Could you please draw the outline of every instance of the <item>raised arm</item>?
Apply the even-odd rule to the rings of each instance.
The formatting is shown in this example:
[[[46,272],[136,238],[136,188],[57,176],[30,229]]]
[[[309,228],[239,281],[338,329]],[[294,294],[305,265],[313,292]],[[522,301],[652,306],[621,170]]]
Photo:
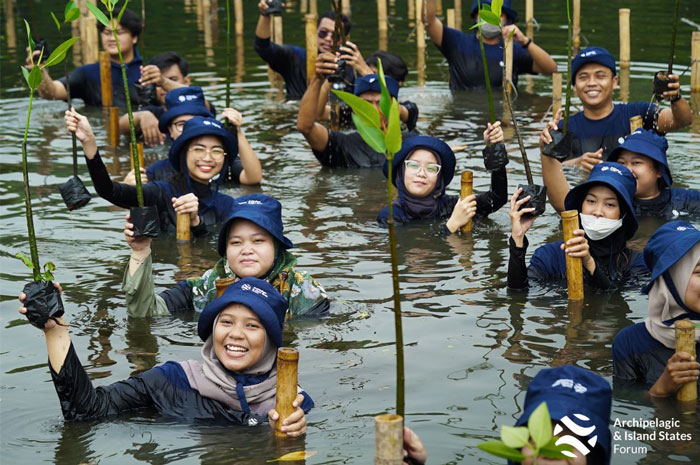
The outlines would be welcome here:
[[[269,39],[271,35],[271,23],[270,16],[266,15],[265,13],[268,8],[266,0],[259,0],[258,6],[260,13],[255,32],[256,37],[263,39]]]
[[[547,52],[538,45],[530,38],[524,35],[518,26],[512,24],[502,27],[502,33],[505,41],[509,38],[512,32],[514,42],[518,43],[525,48],[532,58],[533,60],[533,72],[540,74],[550,75],[557,71],[557,67],[556,63]]]
[[[304,136],[314,151],[321,151],[325,150],[328,144],[329,138],[328,130],[322,125],[316,121],[317,116],[319,95],[324,81],[326,80],[326,76],[332,74],[337,67],[336,58],[332,53],[322,53],[317,57],[316,64],[316,72],[301,101],[297,121],[297,128]]]
[[[552,141],[549,130],[557,129],[558,120],[556,119],[547,123],[540,137],[540,146],[542,170],[543,181],[547,191],[547,195],[551,204],[559,214],[565,210],[564,201],[566,196],[569,191],[569,187],[561,163],[556,159],[542,154],[543,145]]]
[[[673,131],[688,126],[692,123],[692,116],[688,102],[683,98],[677,98],[680,90],[679,77],[676,75],[669,75],[670,82],[668,83],[669,91],[664,92],[664,97],[671,99],[670,108],[665,108],[660,112],[658,120],[658,131],[663,132]]]
[[[443,25],[440,20],[436,17],[436,10],[437,6],[435,0],[425,0],[425,6],[421,16],[427,32],[431,39],[437,47],[441,47],[442,45]]]
[[[238,153],[243,169],[239,177],[239,183],[247,185],[255,185],[260,183],[262,179],[262,168],[259,159],[242,131],[242,114],[233,108],[225,108],[221,115],[228,120],[233,125],[237,127],[237,137],[239,153]]]
[[[42,69],[42,80],[38,89],[37,90],[40,96],[46,99],[54,99],[67,100],[67,93],[66,88],[60,81],[52,79],[50,75],[47,67]],[[27,48],[26,68],[30,71],[33,68],[32,59],[33,58],[35,63],[41,54],[39,50],[31,52],[29,48]],[[49,57],[45,56],[41,59]]]

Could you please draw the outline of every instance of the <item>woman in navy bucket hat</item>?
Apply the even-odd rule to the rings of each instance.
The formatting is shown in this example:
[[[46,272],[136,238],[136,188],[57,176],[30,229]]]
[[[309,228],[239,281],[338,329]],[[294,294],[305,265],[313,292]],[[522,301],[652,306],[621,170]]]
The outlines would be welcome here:
[[[114,416],[127,411],[150,410],[166,416],[188,421],[203,421],[226,422],[253,426],[268,420],[273,429],[280,416],[275,410],[276,384],[276,351],[282,344],[282,331],[288,302],[265,280],[247,277],[228,287],[221,297],[209,304],[200,315],[198,333],[204,344],[201,349],[201,359],[178,362],[170,361],[107,387],[94,388],[72,345],[68,328],[63,317],[50,321],[43,329],[46,337],[50,371],[59,399],[63,415],[66,420],[92,420]],[[306,430],[306,414],[314,405],[310,397],[298,386],[298,394],[292,405],[297,409],[285,420],[282,430],[290,437],[303,435]],[[20,313],[26,314],[27,308],[21,307]]]
[[[620,163],[631,170],[637,181],[637,186],[634,199],[635,212],[639,216],[651,216],[669,219],[677,218],[679,215],[700,213],[700,192],[692,189],[673,188],[671,174],[667,156],[668,143],[665,137],[659,135],[653,130],[639,129],[627,137],[623,143],[611,152],[608,160]]]
[[[219,224],[227,218],[233,206],[233,198],[218,191],[222,177],[212,181],[220,172],[224,171],[238,150],[236,141],[220,123],[212,118],[195,117],[186,124],[183,133],[171,147],[169,157],[179,174],[168,181],[149,182],[143,185],[144,206],[158,206],[161,230],[175,232],[178,213],[190,214],[190,225],[194,235],[207,234],[207,227]],[[99,153],[95,137],[87,118],[72,109],[65,112],[66,125],[69,132],[74,132],[82,145],[94,187],[101,197],[119,207],[128,208],[138,206],[136,187],[122,183],[112,181]]]
[[[641,383],[651,387],[649,393],[653,396],[664,397],[673,395],[685,382],[698,381],[700,374],[700,364],[688,353],[675,351],[675,332],[672,324],[679,320],[689,320],[696,324],[700,323],[700,231],[686,221],[675,221],[663,225],[653,234],[644,250],[644,259],[651,272],[651,279],[642,291],[649,296],[649,315],[645,321],[625,328],[618,333],[613,342],[614,381],[622,384]],[[700,353],[700,328],[695,331],[696,353]]]
[[[442,232],[447,235],[456,232],[474,217],[484,217],[498,210],[507,201],[507,178],[505,166],[508,161],[507,156],[500,160],[501,165],[494,168],[491,174],[491,187],[488,192],[469,196],[462,200],[456,195],[447,195],[446,190],[453,178],[456,164],[454,152],[445,142],[434,137],[426,136],[414,136],[404,140],[401,150],[394,156],[392,163],[392,182],[397,188],[398,196],[391,206],[396,224],[401,224],[427,219],[447,220],[442,227]],[[503,141],[503,134],[499,121],[484,131],[484,140],[486,144],[492,146]],[[377,220],[383,227],[388,223],[389,205],[380,211]],[[388,161],[383,166],[384,175],[388,176]]]
[[[584,283],[593,289],[607,291],[615,290],[627,279],[648,272],[640,253],[627,248],[626,243],[635,233],[638,226],[633,207],[633,198],[636,187],[634,176],[627,168],[617,163],[605,162],[594,167],[588,179],[568,192],[565,199],[566,210],[578,210],[582,227],[574,232],[575,236],[564,245],[561,240],[538,248],[533,255],[529,267],[525,266],[525,256],[528,244],[525,234],[533,224],[534,218],[529,213],[534,209],[521,207],[530,197],[518,200],[519,188],[512,197],[510,213],[512,230],[510,241],[510,255],[508,271],[508,286],[512,289],[527,289],[529,278],[541,282],[559,281],[565,285],[566,279],[566,254],[583,259]]]
[[[324,289],[309,273],[296,268],[297,257],[288,250],[294,245],[284,234],[280,203],[272,197],[262,194],[250,194],[236,198],[231,214],[220,230],[217,248],[220,258],[215,265],[200,277],[189,278],[172,288],[156,294],[154,288],[150,250],[150,240],[146,238],[133,239],[129,234],[130,230],[125,228],[126,240],[132,248],[132,255],[124,275],[122,287],[125,292],[129,315],[138,317],[185,312],[200,312],[216,298],[216,278],[232,278],[236,281],[249,276],[267,280],[288,300],[290,315],[317,315],[327,312],[330,304]]]

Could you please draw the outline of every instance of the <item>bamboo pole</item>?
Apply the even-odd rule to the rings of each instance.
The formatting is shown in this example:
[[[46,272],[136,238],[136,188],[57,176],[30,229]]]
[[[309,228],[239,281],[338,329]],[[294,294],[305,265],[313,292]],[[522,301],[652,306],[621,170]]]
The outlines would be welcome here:
[[[318,7],[317,0],[309,0],[309,14],[314,15],[317,19],[318,17]]]
[[[108,110],[108,135],[111,147],[117,147],[120,141],[119,120],[119,108],[114,106],[110,106]],[[133,168],[133,161],[132,163],[132,170]]]
[[[297,395],[299,353],[297,349],[286,347],[279,347],[277,354],[277,379],[275,405],[275,409],[279,415],[275,430],[277,436],[281,436],[286,437],[286,433],[281,431],[283,420],[290,416],[296,410],[292,405]]]
[[[695,31],[692,33],[691,48],[691,92],[700,92],[700,31]]]
[[[456,28],[455,19],[455,10],[453,9],[447,9],[446,15],[446,19],[447,27],[450,28],[454,29]]]
[[[378,29],[379,41],[378,48],[381,50],[387,50],[387,37],[388,33],[387,14],[387,4],[386,0],[377,0],[377,7]]]
[[[86,14],[88,15],[83,17],[84,25],[84,35],[81,36],[83,55],[83,63],[93,63],[99,60],[98,35],[96,18],[91,14]]]
[[[567,283],[569,300],[580,300],[584,298],[583,279],[583,275],[582,258],[571,257],[567,254],[566,259]],[[565,243],[574,237],[574,231],[579,228],[579,223],[578,218],[579,212],[576,210],[568,210],[561,213],[564,236]]]
[[[383,414],[375,417],[375,444],[374,465],[401,465],[403,462],[403,419],[400,415],[392,414]]]
[[[696,330],[694,324],[686,320],[680,320],[675,322],[676,352],[685,352],[696,358],[696,352],[695,334]],[[690,381],[682,386],[677,392],[677,399],[680,401],[692,401],[697,399],[697,381]]]
[[[12,49],[16,48],[17,41],[16,40],[16,35],[14,27],[15,20],[14,15],[14,1],[10,0],[5,0],[4,4],[5,10],[6,27],[7,41],[7,48]]]
[[[82,63],[82,45],[80,39],[74,43],[72,53],[72,60],[74,67],[79,67]],[[80,18],[76,21],[71,22],[71,37],[80,37],[80,28],[81,22]]]
[[[454,4],[455,24],[455,29],[460,30],[461,32],[462,26],[462,1],[460,0],[454,0]]]
[[[620,68],[630,68],[630,9],[622,8],[619,11],[619,34],[620,56]]]
[[[410,22],[416,18],[415,11],[415,9],[416,5],[415,0],[407,0],[407,5],[408,3],[407,10],[407,14],[409,22],[409,26],[411,26]]]
[[[643,127],[643,121],[641,116],[637,115],[630,118],[630,133],[632,133],[638,129]]]
[[[178,242],[190,242],[190,217],[189,213],[177,213],[176,232],[176,238]]]
[[[552,99],[553,97],[552,106],[552,112],[555,117],[557,113],[562,106],[562,87],[563,77],[561,73],[557,72],[552,74]]]
[[[423,0],[416,0],[416,32],[417,54],[417,59],[418,85],[421,86],[425,84],[425,27],[422,20]]]
[[[473,194],[473,175],[472,171],[466,171],[462,172],[461,176],[461,180],[460,201],[467,197]],[[468,232],[472,230],[472,222],[470,219],[465,225],[461,227],[461,232],[464,233]]]
[[[443,12],[443,9],[442,0],[435,0],[436,4],[436,15],[438,16],[442,16]]]
[[[234,77],[235,83],[242,83],[244,78],[245,70],[245,58],[244,41],[243,36],[236,36],[235,40],[236,42],[236,72]]]
[[[513,63],[513,40],[508,40],[505,49],[504,54],[505,76],[505,80],[503,83],[503,87],[504,91],[511,95],[512,93]]]
[[[272,18],[272,31],[271,38],[273,43],[281,45],[283,44],[283,19],[281,15],[277,15]],[[282,76],[278,73],[274,72],[268,64],[268,75],[270,82],[273,87],[280,87],[283,81]]]
[[[144,167],[143,143],[139,142],[138,141],[136,145],[137,147],[137,154],[139,163],[139,167]],[[131,169],[133,170],[135,169],[133,160],[133,156],[130,156],[131,163]],[[130,155],[132,154],[132,146],[130,143]],[[136,173],[134,174],[140,176],[140,173]]]
[[[577,53],[580,48],[580,35],[581,29],[580,24],[581,4],[581,0],[573,0],[573,45],[574,49]]]
[[[227,287],[235,281],[235,277],[231,277],[227,278],[217,278],[215,281],[216,290],[217,294],[217,298],[221,296]]]
[[[113,90],[111,70],[111,59],[109,54],[106,50],[100,53],[99,60],[100,73],[102,106],[106,108],[112,107],[113,103]]]
[[[238,36],[242,36],[244,32],[243,4],[243,0],[234,0],[235,25],[235,34]]]
[[[304,15],[308,13],[308,0],[301,0],[300,3],[300,12],[303,16]]]
[[[525,9],[526,13],[526,35],[531,38],[533,37],[534,33],[534,0],[526,0],[526,5]]]
[[[629,101],[630,89],[630,68],[620,68],[619,77],[619,91],[620,99],[623,103],[627,103]]]
[[[351,4],[350,0],[342,0],[342,13],[348,17],[349,19],[351,16]]]
[[[311,82],[315,74],[315,63],[318,51],[317,38],[317,16],[313,14],[307,14],[305,17],[306,52],[307,61],[306,63],[307,71],[307,82]]]

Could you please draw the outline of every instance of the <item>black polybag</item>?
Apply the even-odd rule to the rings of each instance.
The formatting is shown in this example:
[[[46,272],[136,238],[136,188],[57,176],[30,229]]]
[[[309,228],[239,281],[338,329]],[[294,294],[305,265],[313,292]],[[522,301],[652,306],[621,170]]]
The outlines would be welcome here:
[[[54,285],[52,281],[35,281],[25,285],[23,291],[26,295],[26,299],[23,306],[27,308],[26,316],[32,325],[38,328],[43,329],[49,318],[58,318],[64,314],[64,307],[58,289]]]
[[[653,92],[656,99],[660,101],[664,99],[663,93],[670,90],[668,86],[669,82],[668,75],[666,71],[659,71],[655,73],[653,83]]]
[[[73,210],[78,209],[86,205],[90,201],[91,197],[88,191],[78,176],[72,176],[58,188],[65,203],[69,210]]]
[[[509,161],[507,152],[504,143],[500,142],[492,145],[488,145],[481,151],[484,159],[484,165],[487,171],[491,172],[499,170],[506,166]]]
[[[137,207],[132,207],[130,210],[130,221],[134,226],[133,230],[135,237],[143,236],[154,237],[158,236],[160,229],[158,210],[156,206],[152,205],[153,206]]]
[[[546,186],[532,185],[530,184],[526,185],[521,184],[517,186],[523,190],[517,200],[521,200],[529,195],[531,198],[524,204],[519,209],[528,208],[536,208],[533,212],[529,213],[523,216],[537,216],[544,213],[546,205]]]
[[[558,130],[550,130],[549,133],[552,138],[552,142],[544,145],[542,151],[543,154],[549,157],[554,158],[562,162],[571,157],[573,145],[573,134],[570,132],[563,133]]]

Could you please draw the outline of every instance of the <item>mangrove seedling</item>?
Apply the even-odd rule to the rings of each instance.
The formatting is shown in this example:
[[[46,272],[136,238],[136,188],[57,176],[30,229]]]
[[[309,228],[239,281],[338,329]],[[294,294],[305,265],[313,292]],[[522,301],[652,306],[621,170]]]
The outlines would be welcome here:
[[[116,18],[114,16],[114,9],[120,0],[100,0],[109,14],[109,18],[95,5],[90,2],[86,3],[88,8],[100,23],[112,32],[116,43],[121,70],[125,98],[129,124],[130,136],[131,157],[135,173],[139,173],[141,168],[138,153],[134,122],[125,64],[122,55],[117,34],[117,27],[128,4],[128,0],[125,0]],[[138,207],[131,207],[130,212],[131,222],[134,226],[134,235],[141,236],[158,237],[159,227],[158,211],[156,206],[144,206],[144,198],[141,177],[135,175]]]
[[[655,73],[653,85],[654,96],[660,103],[664,98],[663,93],[669,91],[668,85],[669,81],[668,77],[672,72],[674,58],[675,46],[679,17],[679,8],[680,0],[675,1],[674,16],[670,48],[670,53],[667,71],[659,71]]]
[[[81,208],[89,202],[91,197],[89,193],[78,175],[77,142],[75,132],[72,135],[72,151],[73,173],[71,178],[59,187],[61,195],[65,203],[69,210]],[[62,41],[62,26],[68,24],[77,19],[80,15],[80,9],[76,5],[74,1],[70,0],[66,5],[64,12],[64,17],[63,22],[60,22],[54,13],[50,12],[52,18],[56,26]],[[68,109],[72,108],[70,82],[68,70],[67,60],[63,60],[66,85]]]
[[[523,426],[515,427],[505,425],[501,426],[500,440],[484,442],[477,445],[478,448],[497,457],[504,458],[517,463],[521,463],[528,458],[532,458],[532,463],[536,465],[538,456],[554,459],[567,459],[575,457],[570,446],[561,439],[553,435],[550,415],[546,403],[542,402],[532,413],[529,417],[527,427]],[[521,451],[527,444],[530,448],[533,454],[525,456]]]
[[[231,23],[231,18],[230,5],[232,0],[225,0],[226,2],[227,23],[226,34],[226,61],[227,65],[226,72],[226,88],[225,107],[230,109],[231,105],[231,49],[230,45]],[[225,125],[227,125],[228,120],[227,119]]]
[[[478,10],[479,14],[477,23],[470,28],[471,29],[477,28],[478,30],[480,47],[485,84],[487,93],[489,113],[489,120],[492,125],[496,120],[494,106],[487,61],[481,29],[481,26],[489,22],[483,20],[482,13],[486,16],[492,15],[493,2],[489,9],[489,5],[484,5],[482,11],[482,6],[480,1],[478,1]],[[498,8],[499,14],[497,17],[498,24],[500,27],[500,11],[502,7],[502,0],[496,0],[499,4]]]
[[[42,329],[48,319],[60,317],[64,311],[60,295],[52,282],[55,265],[48,261],[44,266],[44,272],[41,271],[34,225],[29,181],[27,155],[27,141],[34,93],[42,82],[42,70],[47,67],[55,65],[64,60],[68,49],[79,39],[75,37],[62,42],[44,61],[44,47],[40,52],[35,63],[33,54],[30,58],[32,67],[31,71],[21,66],[22,73],[29,89],[29,102],[22,147],[22,165],[24,189],[25,211],[30,251],[30,258],[20,252],[16,256],[32,271],[33,281],[24,286],[23,292],[27,295],[25,303],[27,310],[27,318],[34,325]],[[29,23],[25,20],[28,43],[31,50],[35,50],[35,44],[32,38]]]
[[[518,185],[523,190],[518,199],[520,199],[530,196],[530,200],[524,204],[521,208],[532,208],[536,209],[528,215],[536,216],[543,213],[546,205],[546,187],[534,184],[529,162],[517,122],[510,93],[509,91],[505,90],[505,86],[511,84],[506,80],[505,69],[505,65],[503,68],[503,82],[506,105],[509,111],[514,130],[518,143],[528,183],[527,185]],[[479,20],[476,24],[480,27],[484,24],[490,24],[498,27],[502,29],[501,20],[502,0],[493,0],[490,5],[486,4],[482,5],[479,11]],[[506,40],[505,45],[507,48],[509,42],[513,41],[514,29]],[[505,61],[505,48],[504,50],[504,63]],[[485,58],[482,49],[482,57]]]
[[[544,145],[542,151],[544,155],[554,158],[562,162],[566,160],[571,156],[573,145],[573,134],[568,131],[568,123],[570,115],[571,95],[573,78],[571,71],[573,48],[572,44],[573,28],[572,18],[570,12],[570,0],[566,0],[568,28],[567,57],[567,73],[566,96],[564,111],[564,118],[562,127],[562,131],[556,130],[550,130],[549,132],[553,142]]]
[[[403,417],[405,404],[404,397],[404,360],[399,281],[398,276],[398,263],[394,220],[391,205],[393,201],[392,162],[395,154],[400,151],[402,143],[398,102],[395,98],[391,97],[387,88],[381,60],[377,61],[377,72],[381,88],[381,95],[379,103],[380,110],[370,103],[351,93],[337,90],[331,90],[353,110],[352,119],[363,140],[374,150],[379,153],[384,153],[387,159],[388,170],[387,189],[388,194],[389,214],[388,224],[390,245],[392,275],[397,364],[396,369],[397,386],[396,405],[397,414]]]

